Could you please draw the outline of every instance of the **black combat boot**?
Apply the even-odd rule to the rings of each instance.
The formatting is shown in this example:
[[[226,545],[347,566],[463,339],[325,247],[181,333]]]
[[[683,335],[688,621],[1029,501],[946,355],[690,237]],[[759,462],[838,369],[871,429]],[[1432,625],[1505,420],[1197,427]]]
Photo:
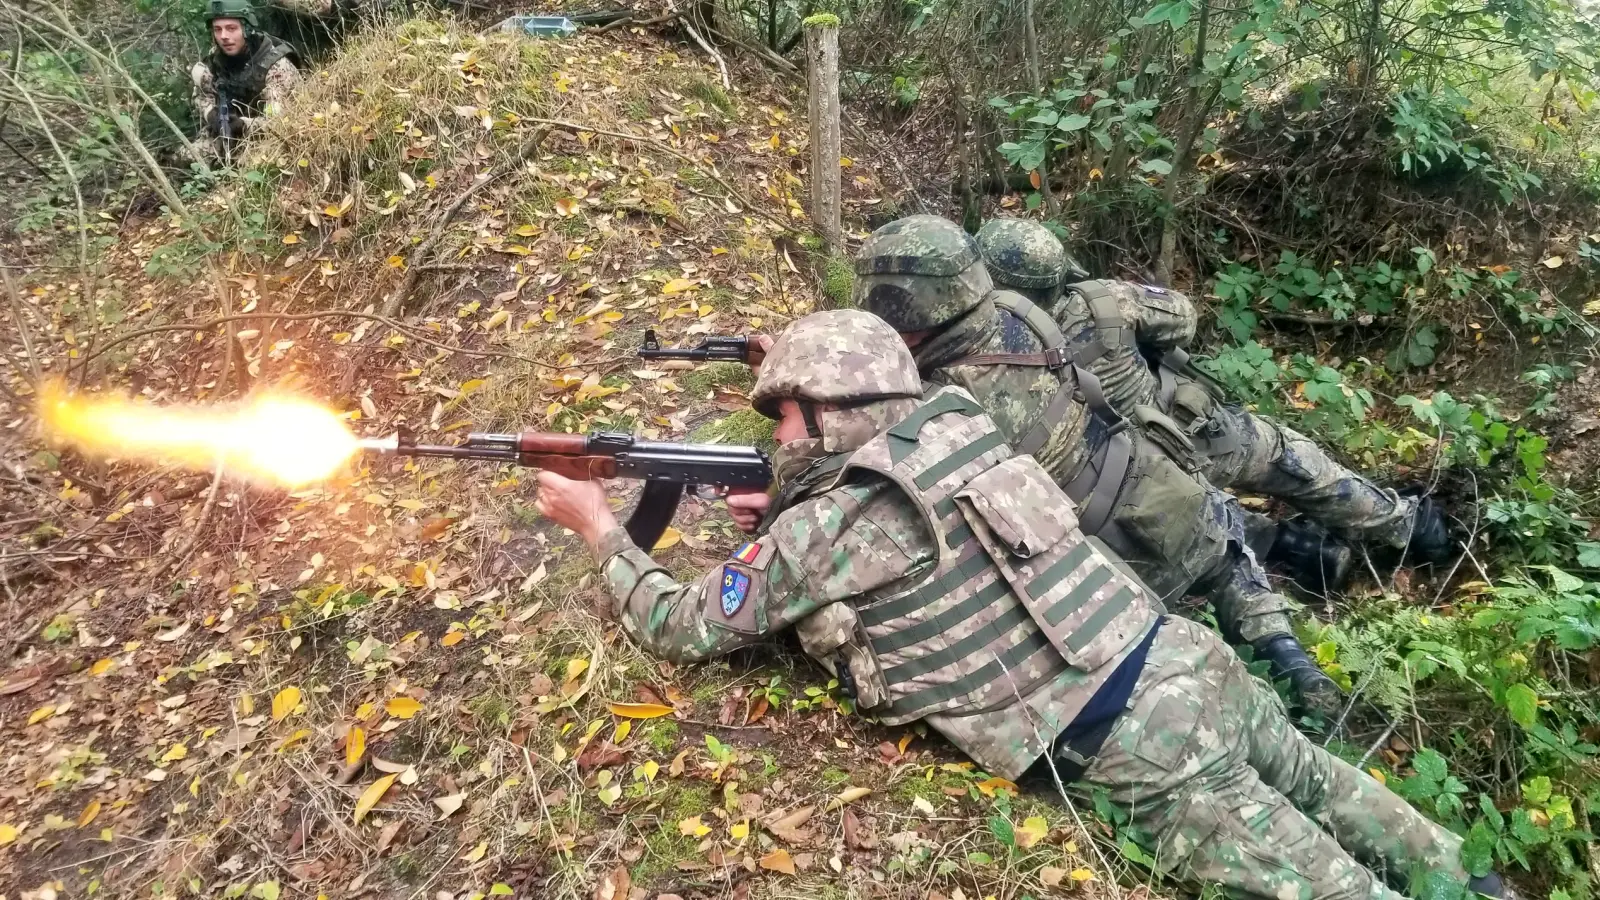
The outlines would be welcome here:
[[[1287,679],[1305,711],[1319,714],[1332,723],[1342,710],[1344,702],[1343,694],[1337,685],[1307,654],[1304,648],[1292,634],[1274,634],[1252,641],[1255,657],[1271,663],[1271,674],[1274,679]]]
[[[1468,885],[1469,890],[1481,895],[1499,900],[1517,900],[1517,896],[1497,873],[1491,871],[1484,876],[1469,878]]]
[[[1439,564],[1449,560],[1454,554],[1454,546],[1449,536],[1448,529],[1442,507],[1428,494],[1419,494],[1413,516],[1412,529],[1406,551],[1407,562],[1414,564]]]
[[[1302,588],[1315,594],[1324,595],[1342,591],[1348,581],[1353,565],[1353,553],[1348,547],[1319,528],[1299,521],[1279,522],[1270,551],[1266,557],[1267,561],[1281,563],[1288,568],[1292,579]]]

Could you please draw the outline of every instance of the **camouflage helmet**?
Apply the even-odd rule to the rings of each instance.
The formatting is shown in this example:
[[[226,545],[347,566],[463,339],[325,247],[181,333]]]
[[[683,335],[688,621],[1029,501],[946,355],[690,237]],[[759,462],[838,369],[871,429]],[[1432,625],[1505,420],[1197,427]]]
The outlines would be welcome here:
[[[777,402],[783,398],[842,406],[891,397],[921,397],[921,380],[909,349],[899,335],[877,316],[858,310],[841,309],[812,313],[794,322],[775,342],[765,358],[751,396],[752,406],[770,418],[778,418]]]
[[[916,215],[896,220],[876,230],[864,243],[856,256],[854,297],[858,306],[886,320],[897,332],[908,333],[937,328],[976,308],[993,289],[993,282],[984,267],[976,243],[958,224],[934,215]]]
[[[250,0],[208,0],[206,18],[208,24],[218,19],[224,19],[228,18],[237,19],[252,27],[259,26],[254,7]]]
[[[976,241],[985,264],[996,282],[1007,287],[1033,290],[1056,288],[1067,271],[1067,255],[1060,242],[1050,230],[1040,223],[1024,219],[1007,218],[990,220],[976,234]]]

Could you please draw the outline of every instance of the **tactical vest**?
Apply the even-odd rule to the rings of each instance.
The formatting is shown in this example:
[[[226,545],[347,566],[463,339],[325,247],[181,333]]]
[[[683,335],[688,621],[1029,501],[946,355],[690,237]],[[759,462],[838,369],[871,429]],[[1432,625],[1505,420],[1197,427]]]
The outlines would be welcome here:
[[[1128,422],[1112,408],[1102,392],[1098,378],[1080,366],[1073,366],[1072,378],[1062,373],[1060,388],[1032,428],[1012,443],[1018,454],[1032,454],[1045,445],[1055,426],[1077,402],[1082,402],[1109,427],[1111,437],[1063,489],[1077,506],[1082,531],[1097,536],[1108,527],[1132,460],[1133,445],[1124,430]],[[1065,336],[1052,317],[1022,294],[1001,290],[989,295],[996,308],[1023,321],[1045,349],[1042,353],[1012,353],[978,354],[955,361],[952,366],[1010,365],[1041,366],[1057,371],[1072,365]]]
[[[1198,468],[1194,453],[1214,457],[1238,448],[1236,438],[1213,425],[1212,416],[1221,393],[1213,379],[1194,364],[1189,352],[1175,346],[1161,354],[1152,363],[1156,382],[1154,404],[1140,403],[1125,411],[1145,433],[1160,444],[1175,459]],[[1093,280],[1069,284],[1064,289],[1083,297],[1093,326],[1094,339],[1071,356],[1074,363],[1084,369],[1116,350],[1140,355],[1135,328],[1129,326],[1111,289],[1112,282]]]
[[[934,714],[967,715],[1005,708],[1071,669],[1079,670],[1063,702],[1076,713],[1161,612],[1160,603],[1129,579],[1081,532],[1067,497],[1032,456],[1014,455],[1005,437],[966,391],[946,387],[902,421],[853,453],[840,478],[867,471],[890,480],[917,506],[938,546],[938,565],[911,589],[884,598],[830,605],[800,624],[799,633],[807,654],[824,661],[854,688],[859,707],[893,725]],[[983,763],[992,747],[961,747]]]
[[[213,80],[213,88],[220,104],[225,97],[230,103],[234,115],[256,116],[261,114],[261,97],[265,89],[267,76],[272,67],[285,58],[295,61],[296,53],[292,45],[267,34],[259,34],[260,46],[243,66],[231,70],[223,65],[221,52],[214,47],[207,61]]]

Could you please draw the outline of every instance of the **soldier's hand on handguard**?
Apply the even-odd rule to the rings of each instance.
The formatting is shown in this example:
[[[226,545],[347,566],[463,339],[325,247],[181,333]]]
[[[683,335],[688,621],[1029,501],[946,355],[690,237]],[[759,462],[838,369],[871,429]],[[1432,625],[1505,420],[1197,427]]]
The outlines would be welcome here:
[[[578,534],[592,549],[598,547],[601,538],[619,525],[611,510],[603,483],[599,480],[582,481],[571,479],[547,470],[540,470],[536,476],[539,486],[536,507],[541,514]]]
[[[774,338],[765,334],[754,334],[748,336],[748,341],[760,350],[760,356],[750,361],[749,365],[753,373],[758,375],[762,362],[774,344]]]
[[[730,515],[737,527],[748,534],[752,534],[757,530],[771,505],[773,498],[762,488],[736,488],[730,490],[725,499]]]

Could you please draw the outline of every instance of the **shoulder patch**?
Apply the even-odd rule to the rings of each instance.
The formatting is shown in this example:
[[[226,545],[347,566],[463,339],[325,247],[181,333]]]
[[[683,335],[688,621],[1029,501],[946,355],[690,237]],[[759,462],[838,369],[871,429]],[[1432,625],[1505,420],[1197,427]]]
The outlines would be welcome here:
[[[750,576],[733,565],[724,565],[720,599],[721,609],[725,618],[731,619],[743,608],[750,592],[751,582]]]
[[[766,569],[775,552],[772,544],[761,542],[746,542],[737,548],[730,556],[730,561],[738,562],[755,571],[762,571]]]

